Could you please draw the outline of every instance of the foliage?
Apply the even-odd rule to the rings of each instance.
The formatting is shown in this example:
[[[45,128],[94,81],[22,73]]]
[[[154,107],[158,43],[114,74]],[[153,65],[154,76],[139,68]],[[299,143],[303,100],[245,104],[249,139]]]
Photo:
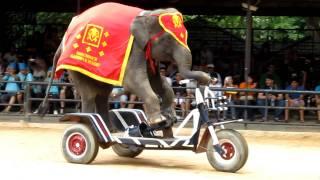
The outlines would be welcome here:
[[[47,31],[54,29],[58,30],[58,36],[61,38],[65,30],[71,19],[74,15],[74,13],[66,13],[44,12],[36,12],[38,13],[30,12],[6,12],[5,14],[6,18],[6,22],[3,22],[6,24],[5,29],[3,29],[5,36],[3,37],[3,41],[8,47],[2,47],[7,49],[11,46],[18,48],[22,48],[28,46],[37,39],[42,38]]]
[[[275,41],[295,41],[304,38],[308,32],[304,30],[306,27],[306,20],[302,17],[275,16],[253,16],[253,20],[254,38],[255,41],[261,41],[261,42],[270,40]],[[245,38],[246,17],[242,16],[213,16],[197,15],[192,16],[185,16],[185,20],[189,23],[195,24],[196,22],[199,26],[199,23],[203,25],[223,28],[228,30],[239,37]]]

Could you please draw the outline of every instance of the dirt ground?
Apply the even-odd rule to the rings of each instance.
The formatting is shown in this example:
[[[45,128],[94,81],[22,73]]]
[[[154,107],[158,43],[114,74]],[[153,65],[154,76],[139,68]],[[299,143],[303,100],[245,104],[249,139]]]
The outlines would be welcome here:
[[[100,149],[97,157],[93,163],[89,165],[83,165],[67,163],[62,156],[60,141],[64,130],[60,126],[59,128],[48,126],[44,128],[28,127],[16,127],[0,126],[0,179],[4,180],[17,179],[56,179],[90,179],[94,178],[109,179],[173,179],[177,178],[182,179],[215,179],[219,178],[228,179],[297,179],[320,180],[320,133],[301,132],[297,133],[290,132],[254,131],[240,131],[245,137],[249,146],[249,157],[247,162],[243,168],[236,173],[228,173],[218,172],[213,169],[207,161],[205,153],[199,154],[195,154],[190,151],[163,151],[147,150],[134,159],[118,157],[111,149],[104,150]]]

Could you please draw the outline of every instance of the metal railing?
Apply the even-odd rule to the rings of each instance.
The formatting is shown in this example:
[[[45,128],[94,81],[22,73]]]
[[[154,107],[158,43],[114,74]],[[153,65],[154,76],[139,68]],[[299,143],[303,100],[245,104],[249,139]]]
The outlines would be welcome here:
[[[277,109],[300,110],[302,109],[308,111],[319,111],[320,108],[310,106],[310,102],[311,96],[320,95],[320,92],[312,91],[307,91],[277,90],[255,89],[223,88],[212,87],[211,89],[215,91],[220,91],[222,92],[231,91],[239,93],[239,92],[252,93],[264,93],[267,97],[269,93],[270,94],[298,94],[309,95],[307,98],[307,102],[305,106],[295,107],[291,107],[285,106],[281,107],[273,106],[268,105],[268,101],[265,101],[265,105],[261,106],[257,105],[247,105],[248,100],[246,99],[244,104],[238,104],[232,105],[228,104],[225,106],[229,107],[240,108],[244,108],[244,112],[246,112],[248,108],[258,109],[260,108],[267,109]],[[24,89],[19,91],[19,92],[24,94],[23,103],[16,103],[12,104],[6,103],[0,103],[0,106],[9,106],[7,105],[15,106],[19,106],[23,107],[25,111],[21,115],[25,116],[26,120],[30,120],[32,113],[31,109],[32,102],[37,101],[39,102],[43,100],[43,98],[39,98],[31,97],[31,87],[34,85],[42,85],[44,90],[48,83],[46,82],[37,82],[35,81],[31,82],[11,81],[9,82],[14,82],[26,85]],[[48,98],[49,102],[69,102],[78,103],[82,101],[79,99],[60,99]],[[53,83],[54,86],[73,86],[73,83]],[[125,104],[137,104],[141,105],[144,102],[138,101],[126,101]],[[120,101],[109,101],[109,103],[120,103]],[[186,99],[195,99],[190,97],[180,97]],[[6,91],[0,89],[0,93],[5,93]],[[172,87],[175,89],[180,89],[183,87]],[[0,83],[6,83],[6,81],[0,81]],[[263,116],[268,117],[268,113]],[[195,89],[193,88],[187,88],[190,89]],[[178,112],[182,110],[177,110]],[[245,123],[248,123],[246,120]]]

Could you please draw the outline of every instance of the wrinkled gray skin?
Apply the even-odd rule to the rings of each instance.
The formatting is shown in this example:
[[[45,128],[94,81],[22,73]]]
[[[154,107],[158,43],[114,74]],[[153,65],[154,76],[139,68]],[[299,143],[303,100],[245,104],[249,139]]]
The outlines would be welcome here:
[[[152,73],[150,66],[145,57],[145,47],[150,38],[164,29],[159,25],[157,16],[149,16],[153,14],[158,14],[166,12],[177,12],[177,10],[171,8],[169,9],[161,9],[153,11],[147,11],[141,16],[137,16],[131,25],[131,31],[135,38],[124,77],[124,81],[123,86],[125,90],[134,94],[141,98],[146,103],[146,114],[151,124],[156,124],[166,120],[169,128],[164,129],[164,136],[171,136],[172,134],[171,126],[175,116],[175,112],[172,106],[174,95],[173,91],[165,79],[160,76],[158,68],[156,74]],[[180,73],[186,78],[196,79],[201,84],[205,84],[209,82],[210,78],[207,74],[199,71],[190,71],[192,61],[192,57],[190,51],[177,42],[170,34],[164,33],[157,39],[152,42],[152,56],[158,65],[160,61],[168,61],[175,62],[177,65]],[[82,107],[82,112],[98,112],[104,119],[108,119],[107,115],[108,109],[108,97],[114,86],[97,81],[80,73],[73,71],[69,71],[76,88],[81,95]],[[55,55],[54,60],[58,59],[61,53],[61,47],[59,47]],[[109,121],[105,121],[110,128],[112,126]],[[162,98],[161,105],[157,94]]]

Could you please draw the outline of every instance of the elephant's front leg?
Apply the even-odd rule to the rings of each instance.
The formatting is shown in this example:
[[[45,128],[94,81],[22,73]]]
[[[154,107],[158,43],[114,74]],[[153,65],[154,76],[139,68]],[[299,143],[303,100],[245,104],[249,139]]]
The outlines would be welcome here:
[[[150,77],[150,81],[153,91],[158,94],[161,98],[161,112],[167,119],[167,126],[172,126],[175,121],[176,123],[176,114],[175,110],[172,105],[175,97],[173,90],[171,86],[168,82],[165,77],[159,75],[155,75],[157,76]]]
[[[166,121],[165,117],[161,115],[160,105],[160,101],[156,94],[153,90],[150,84],[150,82],[148,78],[146,73],[135,73],[131,74],[131,72],[127,72],[125,79],[125,81],[123,87],[128,91],[136,95],[142,99],[144,101],[146,114],[150,124],[152,127],[156,127],[160,126],[166,122]]]
[[[173,103],[174,98],[174,94],[173,90],[171,86],[167,81],[165,77],[161,76],[158,73],[158,75],[150,77],[150,80],[152,88],[161,98],[161,112],[166,118],[166,125],[164,129],[162,129],[163,133],[163,137],[169,138],[173,137],[173,132],[172,127],[173,125],[176,121],[176,114],[175,110],[172,105]]]

